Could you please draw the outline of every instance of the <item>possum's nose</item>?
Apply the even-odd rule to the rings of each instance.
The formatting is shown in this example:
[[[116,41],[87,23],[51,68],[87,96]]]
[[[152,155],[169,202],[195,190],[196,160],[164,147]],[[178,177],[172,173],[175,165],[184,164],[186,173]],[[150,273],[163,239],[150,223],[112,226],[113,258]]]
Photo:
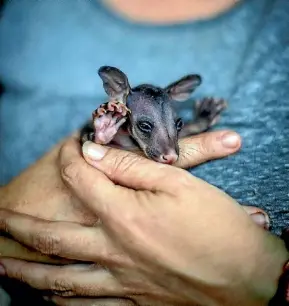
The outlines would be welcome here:
[[[166,154],[164,154],[160,156],[160,162],[167,164],[172,164],[176,162],[178,158],[178,155],[175,153],[172,153],[168,154],[164,155]]]

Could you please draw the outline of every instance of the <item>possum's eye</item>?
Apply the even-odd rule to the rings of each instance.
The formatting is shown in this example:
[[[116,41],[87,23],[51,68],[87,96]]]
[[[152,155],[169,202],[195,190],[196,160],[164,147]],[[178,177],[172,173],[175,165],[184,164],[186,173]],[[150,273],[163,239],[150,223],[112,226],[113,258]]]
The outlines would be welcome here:
[[[142,132],[149,133],[152,131],[153,127],[153,126],[150,122],[146,121],[139,121],[137,125],[138,127]]]
[[[177,119],[175,123],[176,127],[176,128],[178,132],[182,130],[180,129],[182,129],[184,124],[181,118],[180,118],[178,119]]]

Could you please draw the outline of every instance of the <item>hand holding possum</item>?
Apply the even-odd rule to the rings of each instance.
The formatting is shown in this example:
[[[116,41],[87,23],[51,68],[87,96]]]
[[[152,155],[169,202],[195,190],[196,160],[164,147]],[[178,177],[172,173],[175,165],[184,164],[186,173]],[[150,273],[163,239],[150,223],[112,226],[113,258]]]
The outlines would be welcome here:
[[[62,150],[63,142],[48,153],[41,159],[18,176],[7,185],[0,188],[0,207],[8,210],[25,214],[36,217],[54,221],[68,221],[80,223],[89,226],[93,225],[97,221],[97,217],[75,197],[67,187],[63,183],[60,173],[62,172],[59,156]],[[194,137],[183,138],[179,141],[180,151],[180,156],[175,166],[183,168],[193,167],[209,160],[221,158],[233,154],[240,148],[241,142],[240,137],[235,133],[228,131],[217,131],[205,133]],[[5,256],[32,261],[55,263],[56,260],[44,255],[39,252],[34,252],[17,243],[0,235],[0,258]],[[73,141],[80,136],[76,135]]]
[[[255,225],[240,206],[231,198],[216,188],[194,177],[184,170],[154,162],[136,154],[99,145],[89,142],[84,145],[85,162],[78,149],[78,145],[76,141],[65,144],[62,150],[61,161],[63,169],[63,179],[76,196],[102,221],[93,227],[83,226],[73,222],[51,222],[22,215],[2,211],[0,222],[19,241],[31,247],[71,259],[96,263],[101,265],[70,265],[59,267],[29,263],[8,259],[1,260],[8,276],[20,279],[39,289],[52,290],[54,294],[66,296],[65,300],[57,299],[59,305],[74,305],[75,299],[70,300],[66,297],[78,296],[80,305],[85,304],[81,298],[90,297],[90,303],[97,306],[97,299],[106,296],[115,296],[128,298],[141,305],[236,305],[256,306],[264,305],[275,291],[280,270],[288,255],[282,241]],[[107,305],[102,299],[100,305]]]

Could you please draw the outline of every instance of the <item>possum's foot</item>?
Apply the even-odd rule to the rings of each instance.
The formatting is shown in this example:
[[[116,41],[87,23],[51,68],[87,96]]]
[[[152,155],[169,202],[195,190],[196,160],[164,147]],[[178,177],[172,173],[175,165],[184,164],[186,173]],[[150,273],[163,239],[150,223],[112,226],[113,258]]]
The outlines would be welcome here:
[[[131,111],[124,104],[116,101],[111,101],[101,105],[92,114],[93,118],[94,132],[94,138],[92,141],[99,144],[107,144],[111,142],[114,137],[117,133],[120,127],[124,124],[127,119],[127,113]]]
[[[195,103],[195,111],[196,119],[199,120],[206,120],[208,125],[207,127],[209,128],[216,124],[219,121],[221,112],[225,109],[226,109],[227,105],[226,101],[222,99],[209,98],[205,98],[201,100],[200,100]]]

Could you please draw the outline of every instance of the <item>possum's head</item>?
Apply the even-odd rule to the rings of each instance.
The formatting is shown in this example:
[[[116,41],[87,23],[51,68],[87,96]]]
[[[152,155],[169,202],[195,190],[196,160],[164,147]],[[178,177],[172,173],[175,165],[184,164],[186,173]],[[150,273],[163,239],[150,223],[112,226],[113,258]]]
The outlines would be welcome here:
[[[186,101],[197,86],[201,85],[201,77],[195,74],[186,76],[164,88],[146,84],[131,88],[125,74],[117,68],[106,66],[99,68],[99,74],[103,81],[104,89],[111,99],[115,99],[126,104],[131,111],[129,118],[128,128],[131,135],[143,151],[147,157],[161,163],[171,164],[177,161],[179,154],[178,137],[183,125],[182,119],[177,116],[172,106],[172,101]]]

